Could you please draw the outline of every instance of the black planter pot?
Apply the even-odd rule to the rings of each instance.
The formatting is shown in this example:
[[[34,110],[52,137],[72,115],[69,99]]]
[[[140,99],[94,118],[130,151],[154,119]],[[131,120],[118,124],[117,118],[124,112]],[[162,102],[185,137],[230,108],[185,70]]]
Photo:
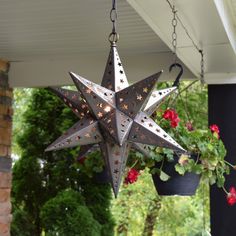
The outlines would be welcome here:
[[[158,174],[153,174],[152,177],[156,190],[160,196],[166,196],[177,195],[184,196],[189,196],[194,195],[199,184],[200,179],[200,175],[198,175],[194,173],[187,173],[183,176],[178,174],[175,170],[175,165],[178,161],[178,157],[176,155],[173,162],[164,162],[164,164],[162,170],[170,176],[170,179],[167,181],[163,181],[159,178]],[[156,168],[160,168],[160,164],[158,161],[155,166]]]

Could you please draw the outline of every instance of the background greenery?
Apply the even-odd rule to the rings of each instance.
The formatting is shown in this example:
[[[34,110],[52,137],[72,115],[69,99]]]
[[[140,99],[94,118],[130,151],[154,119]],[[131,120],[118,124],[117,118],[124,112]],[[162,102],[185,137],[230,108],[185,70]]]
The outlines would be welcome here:
[[[75,122],[76,118],[69,109],[64,106],[60,100],[45,89],[15,89],[14,141],[13,152],[21,157],[14,163],[13,174],[13,187],[12,194],[13,212],[12,235],[21,236],[46,234],[47,235],[105,235],[127,235],[134,236],[138,235],[173,236],[193,236],[208,235],[209,227],[209,208],[208,187],[202,183],[195,197],[159,197],[156,193],[150,175],[147,170],[142,172],[137,182],[131,185],[122,185],[118,198],[111,201],[110,185],[96,184],[93,179],[88,177],[85,171],[81,171],[75,163],[77,149],[65,150],[54,152],[44,153],[45,147]],[[177,110],[181,119],[191,121],[196,128],[207,128],[207,89],[196,82],[190,86],[190,82],[186,82],[181,85],[180,91],[171,101],[167,101],[160,109],[164,110],[168,106]],[[158,87],[163,88],[169,87],[169,83],[162,83]],[[114,220],[115,226],[113,232]]]
[[[13,211],[13,219],[11,227],[11,235],[22,236],[40,236],[43,232],[47,235],[56,235],[69,236],[80,235],[84,236],[97,235],[103,235],[105,236],[113,234],[113,220],[109,211],[111,195],[110,185],[96,184],[93,180],[83,173],[77,168],[76,161],[77,149],[70,149],[53,152],[44,152],[45,148],[71,126],[77,119],[71,111],[59,99],[46,89],[34,89],[29,92],[29,90],[16,91],[16,107],[14,119],[14,151],[21,157],[14,163],[13,170],[12,197]],[[17,104],[23,104],[23,108],[18,114]]]

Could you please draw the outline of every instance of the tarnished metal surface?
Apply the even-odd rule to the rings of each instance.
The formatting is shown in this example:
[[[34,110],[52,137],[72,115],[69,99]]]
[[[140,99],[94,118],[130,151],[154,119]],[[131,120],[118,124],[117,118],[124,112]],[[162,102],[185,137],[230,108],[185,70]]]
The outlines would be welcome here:
[[[90,144],[82,146],[81,146],[77,157],[76,160],[79,161],[81,159],[87,157],[85,156],[92,152],[95,151],[99,150],[99,145],[97,144]]]
[[[129,84],[127,80],[123,66],[116,47],[115,45],[112,45],[110,51],[106,66],[101,85],[104,87],[116,92],[117,92],[129,86]]]
[[[111,142],[112,140],[116,143],[121,146],[126,142],[133,120],[129,117],[117,109],[113,111],[108,115],[99,121],[100,125],[100,126],[104,131],[103,135],[105,136],[105,139],[109,139]]]
[[[185,150],[177,143],[162,129],[150,118],[148,117],[146,113],[142,112],[140,112],[136,117],[134,121],[131,129],[129,134],[128,141],[156,146],[163,147],[175,150],[176,151],[184,152]]]
[[[151,146],[149,145],[144,144],[140,143],[132,143],[131,145],[131,149],[132,148],[142,153],[144,156],[149,157],[150,157]]]
[[[84,117],[68,130],[54,142],[45,150],[48,151],[57,150],[70,147],[74,147],[80,145],[84,145],[96,143],[100,143],[102,140],[102,136],[98,127],[98,122],[93,119],[88,117]]]
[[[149,99],[143,111],[147,114],[149,115],[153,114],[153,113],[157,108],[165,99],[168,96],[172,93],[177,90],[177,87],[171,87],[173,88],[161,89],[163,90],[154,91],[149,98]]]
[[[90,114],[88,105],[87,104],[82,98],[81,93],[77,91],[73,91],[71,90],[65,89],[58,87],[51,87],[48,89],[55,93],[58,97],[60,97],[65,104],[72,109],[73,112],[80,118],[85,117],[83,116],[88,115]]]
[[[104,117],[108,113],[115,109],[115,93],[112,91],[94,83],[85,79],[82,77],[72,72],[70,72],[70,74],[78,90],[79,90],[86,101],[86,102],[90,108],[93,114],[98,120]]]
[[[153,92],[156,83],[162,72],[159,72],[146,78],[130,86],[129,85],[115,45],[113,42],[111,48],[101,86],[94,83],[72,72],[70,74],[79,92],[70,91],[58,88],[54,89],[55,93],[82,119],[71,128],[46,149],[47,151],[56,150],[68,147],[73,147],[77,145],[88,145],[81,149],[79,156],[81,157],[93,149],[97,149],[97,143],[99,145],[105,160],[106,167],[110,171],[111,182],[115,196],[117,196],[124,171],[129,151],[131,147],[139,151],[148,157],[149,149],[148,145],[152,145],[169,148],[181,152],[186,151],[177,143],[149,117],[166,97],[170,95],[176,89],[175,87]],[[85,113],[82,116],[81,112]],[[76,108],[78,112],[74,111]]]
[[[112,186],[115,196],[117,196],[119,191],[120,183],[121,185],[122,176],[123,172],[124,172],[128,156],[130,148],[130,143],[126,142],[124,145],[120,146],[114,143],[108,142],[104,142],[102,143],[101,144],[101,150],[103,155],[105,159],[105,162],[108,166],[112,182]]]
[[[141,109],[145,106],[158,79],[162,72],[159,72],[126,88],[116,93],[116,100],[117,108],[121,111],[127,115],[132,118],[134,118]]]

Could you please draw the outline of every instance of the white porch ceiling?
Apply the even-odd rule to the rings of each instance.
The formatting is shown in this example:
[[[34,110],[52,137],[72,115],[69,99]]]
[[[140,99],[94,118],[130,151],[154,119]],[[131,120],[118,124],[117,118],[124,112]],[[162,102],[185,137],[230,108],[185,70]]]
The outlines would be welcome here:
[[[100,82],[108,54],[109,48],[108,36],[111,31],[111,23],[109,17],[111,6],[111,0],[66,0],[49,1],[45,0],[36,1],[28,0],[12,0],[10,1],[4,1],[0,9],[0,21],[4,23],[1,25],[0,46],[1,57],[5,58],[12,61],[10,81],[12,86],[37,86],[58,85],[71,83],[68,73],[69,69],[95,81]],[[126,1],[122,0],[118,2],[118,29],[120,36],[120,40],[118,43],[120,54],[126,67],[126,71],[131,80],[137,80],[162,69],[167,70],[167,66],[172,62],[171,53],[169,49]],[[194,75],[187,69],[184,77],[188,78]],[[162,78],[168,79],[168,74]]]
[[[71,84],[68,74],[70,70],[96,82],[101,80],[109,49],[107,37],[111,30],[111,23],[109,19],[109,14],[111,6],[111,0],[50,0],[20,0],[2,0],[0,11],[0,57],[11,61],[10,82],[13,87],[27,87]],[[172,54],[169,50],[171,34],[171,12],[165,0],[118,0],[118,30],[120,37],[118,48],[129,80],[133,81],[141,79],[162,69],[168,72],[168,67],[172,62]],[[199,45],[203,45],[206,57],[206,69],[210,79],[214,73],[220,78],[230,74],[230,80],[236,72],[236,59],[220,17],[212,0],[175,0],[179,15],[183,20],[196,41]],[[188,38],[187,39],[178,25],[178,55],[185,65],[184,79],[196,78],[199,73],[199,56],[194,50]],[[171,76],[166,72],[161,79],[173,79],[173,75]],[[227,0],[232,2],[236,0]]]
[[[75,55],[82,53],[95,53],[107,51],[108,42],[107,38],[111,30],[111,23],[109,19],[109,15],[111,4],[111,0],[66,0],[54,0],[50,1],[46,0],[11,0],[1,2],[0,14],[1,26],[0,47],[1,55],[11,60],[33,60],[41,58],[53,58],[59,56],[61,57]],[[123,51],[132,52],[136,50],[140,52],[146,52],[167,51],[168,49],[164,43],[160,40],[125,0],[119,2],[119,17],[118,28],[121,38],[119,44]]]

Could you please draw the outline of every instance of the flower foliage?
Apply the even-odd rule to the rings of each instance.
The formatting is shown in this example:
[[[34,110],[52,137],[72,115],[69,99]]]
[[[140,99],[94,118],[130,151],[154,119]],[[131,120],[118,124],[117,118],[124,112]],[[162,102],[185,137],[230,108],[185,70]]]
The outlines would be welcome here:
[[[195,128],[191,121],[180,121],[178,113],[173,109],[168,108],[163,112],[160,111],[156,113],[156,119],[168,134],[172,136],[174,140],[180,144],[188,153],[177,156],[173,151],[158,147],[154,149],[155,155],[155,161],[173,161],[174,158],[179,158],[178,162],[175,166],[175,170],[181,175],[183,175],[187,172],[193,172],[197,174],[200,174],[203,180],[208,182],[210,185],[215,184],[219,187],[224,187],[225,179],[225,174],[229,174],[230,170],[229,167],[235,167],[225,160],[226,152],[224,144],[220,138],[220,128],[215,124],[210,125],[208,129],[201,129]],[[227,195],[227,200],[230,205],[236,204],[236,190],[232,187]],[[153,168],[150,172],[159,174],[161,180],[166,181],[168,180],[170,176],[163,178],[163,176],[166,176],[162,169]]]
[[[229,167],[224,159],[226,155],[226,150],[223,143],[219,138],[219,128],[215,125],[209,127],[213,127],[214,131],[212,131],[212,128],[204,130],[205,129],[196,129],[188,124],[188,126],[181,121],[178,126],[174,130],[170,124],[169,128],[167,123],[166,125],[169,133],[182,147],[188,151],[188,155],[180,156],[179,163],[175,167],[177,172],[182,175],[188,172],[194,172],[198,174],[201,174],[203,178],[208,180],[210,184],[216,183],[219,187],[223,187],[225,180],[224,173],[229,174]],[[196,156],[197,158],[195,161],[191,156]]]
[[[178,114],[174,109],[168,109],[163,112],[156,112],[156,119],[167,132],[167,133],[171,135],[175,141],[181,145],[187,152],[186,154],[179,157],[179,161],[175,168],[179,174],[183,175],[187,172],[193,172],[202,175],[202,178],[208,180],[210,184],[216,183],[219,187],[223,187],[225,180],[224,174],[229,174],[229,167],[224,159],[226,155],[226,150],[222,141],[219,137],[219,129],[217,125],[212,125],[207,129],[198,129],[193,126],[192,122],[188,121],[180,120]],[[155,148],[155,154],[161,162],[164,159],[168,161],[172,161],[174,157],[174,152],[163,148]],[[177,119],[178,117],[178,125],[174,127],[169,121]],[[195,156],[195,158],[191,157]]]

